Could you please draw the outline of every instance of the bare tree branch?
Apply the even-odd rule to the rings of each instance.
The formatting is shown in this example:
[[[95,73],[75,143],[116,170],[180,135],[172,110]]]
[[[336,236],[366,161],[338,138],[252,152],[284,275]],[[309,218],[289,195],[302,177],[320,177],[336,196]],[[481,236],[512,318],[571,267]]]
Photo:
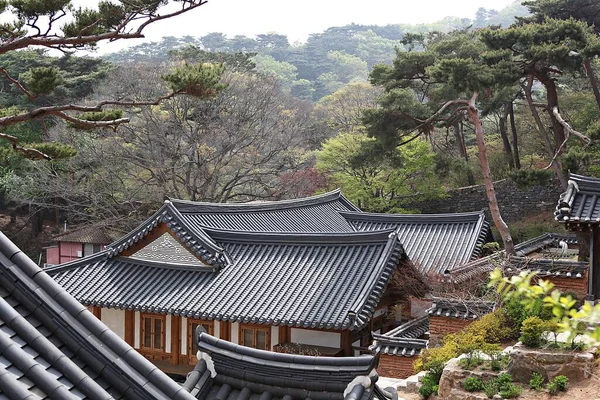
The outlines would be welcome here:
[[[15,79],[11,76],[8,73],[4,68],[0,68],[0,73],[3,75],[20,90],[28,97],[30,101],[34,101],[35,100],[37,96],[28,91],[19,81]]]

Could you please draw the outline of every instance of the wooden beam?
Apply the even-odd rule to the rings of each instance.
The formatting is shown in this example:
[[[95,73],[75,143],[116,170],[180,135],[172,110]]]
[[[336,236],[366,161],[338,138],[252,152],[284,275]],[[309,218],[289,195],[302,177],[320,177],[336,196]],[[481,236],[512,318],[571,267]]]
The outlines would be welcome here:
[[[220,338],[229,341],[231,341],[231,323],[229,322],[224,321],[220,321]],[[217,322],[216,320],[215,323]]]
[[[120,254],[123,256],[130,256],[139,250],[143,248],[156,239],[163,235],[167,231],[167,227],[165,223],[160,223],[145,236],[136,243],[127,249],[126,249]]]
[[[352,334],[350,330],[343,330],[345,331],[341,331],[341,346],[343,356],[351,356],[353,355],[352,348]]]

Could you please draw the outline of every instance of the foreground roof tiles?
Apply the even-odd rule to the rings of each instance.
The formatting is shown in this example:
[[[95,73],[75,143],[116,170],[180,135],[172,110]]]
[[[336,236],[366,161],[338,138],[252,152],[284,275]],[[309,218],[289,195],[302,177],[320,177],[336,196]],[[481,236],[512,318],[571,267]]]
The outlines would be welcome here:
[[[346,199],[339,190],[324,194],[301,199],[270,202],[233,203],[205,203],[171,199],[172,203],[183,216],[188,225],[195,228],[210,227],[220,229],[247,231],[278,232],[352,232],[352,228],[348,223],[337,211],[359,211],[359,209]]]
[[[378,358],[372,356],[350,357],[322,357],[275,353],[236,345],[219,339],[202,332],[197,340],[200,360],[185,382],[184,387],[198,399],[227,399],[231,400],[252,399],[302,399],[325,400],[341,399],[352,400],[387,399],[392,398],[392,394],[383,392],[376,384],[378,376],[375,370]]]
[[[481,252],[481,246],[492,238],[488,224],[485,220],[485,214],[481,212],[445,214],[380,214],[353,212],[340,212],[357,231],[373,231],[381,229],[396,229],[400,241],[404,246],[408,256],[423,274],[440,274],[445,273],[478,257]]]
[[[555,212],[555,217],[557,221],[569,223],[574,223],[596,224],[600,223],[600,203],[598,199],[600,195],[600,178],[590,177],[574,174],[570,174],[566,192],[561,195]]]
[[[220,250],[227,263],[219,270],[184,263],[180,264],[148,260],[148,252],[142,260],[134,254],[130,257],[120,256],[110,248],[91,257],[47,269],[48,273],[71,294],[84,304],[104,307],[163,313],[214,320],[331,329],[358,329],[366,324],[372,315],[393,272],[406,255],[394,232],[387,231],[341,234],[312,234],[243,232],[203,229],[202,233]]]
[[[494,307],[494,303],[489,301],[477,300],[458,300],[447,298],[437,298],[433,297],[433,306],[426,311],[431,316],[438,316],[454,318],[469,319],[473,320],[478,318],[493,311]]]
[[[17,248],[10,240],[0,233],[0,398],[13,400],[50,398],[57,399],[187,399],[192,400],[192,396],[112,332]]]

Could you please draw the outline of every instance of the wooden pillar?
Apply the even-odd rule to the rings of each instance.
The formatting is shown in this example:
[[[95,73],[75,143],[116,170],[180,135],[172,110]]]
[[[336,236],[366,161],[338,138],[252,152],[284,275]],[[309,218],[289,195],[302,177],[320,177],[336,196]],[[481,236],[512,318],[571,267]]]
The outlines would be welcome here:
[[[124,339],[130,346],[134,347],[135,341],[135,312],[130,310],[125,310],[125,328]]]
[[[220,321],[220,339],[225,339],[223,340],[231,341],[231,324],[230,322]]]
[[[351,356],[353,355],[352,346],[352,332],[349,330],[345,330],[341,332],[341,347],[343,356]]]
[[[182,321],[181,317],[172,315],[171,318],[171,362],[174,366],[180,363],[181,347],[181,333],[182,329],[181,322]]]
[[[286,343],[290,343],[291,341],[291,328],[286,326],[280,326],[279,329],[279,344]]]

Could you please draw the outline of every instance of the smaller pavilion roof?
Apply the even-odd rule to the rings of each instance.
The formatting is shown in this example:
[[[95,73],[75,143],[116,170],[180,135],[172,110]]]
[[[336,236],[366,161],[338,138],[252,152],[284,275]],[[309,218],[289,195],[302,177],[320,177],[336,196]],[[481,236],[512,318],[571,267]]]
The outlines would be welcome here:
[[[383,334],[372,333],[373,339],[373,343],[369,348],[372,352],[393,355],[410,357],[419,355],[423,349],[427,348],[428,340],[422,338],[429,330],[429,316],[425,316],[411,320]]]
[[[215,338],[204,332],[200,332],[197,340],[199,361],[182,386],[198,399],[218,399],[241,400],[277,399],[350,400],[391,399],[393,395],[382,390],[376,385],[378,376],[375,370],[379,358],[372,356],[348,357],[323,357],[276,353],[241,346]]]

